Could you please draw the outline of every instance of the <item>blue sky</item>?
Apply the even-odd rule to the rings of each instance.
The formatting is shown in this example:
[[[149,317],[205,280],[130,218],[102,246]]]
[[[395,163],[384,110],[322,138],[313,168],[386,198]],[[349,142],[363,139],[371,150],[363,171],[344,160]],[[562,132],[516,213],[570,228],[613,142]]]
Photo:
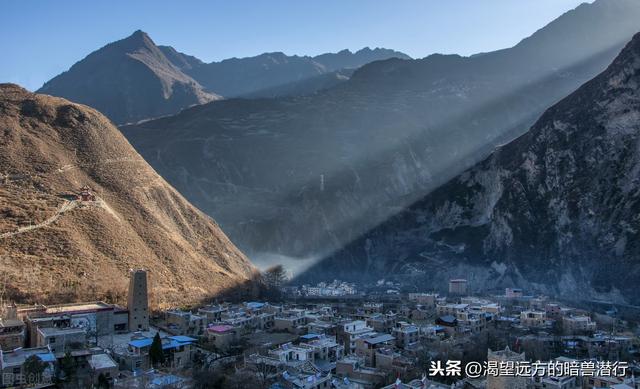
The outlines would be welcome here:
[[[15,82],[33,90],[94,50],[110,42],[127,36],[137,29],[145,30],[157,44],[171,45],[180,51],[194,55],[207,62],[232,57],[243,57],[271,51],[282,51],[288,54],[313,55],[347,48],[355,51],[365,46],[390,48],[402,51],[414,57],[422,57],[436,52],[468,55],[512,46],[563,13],[586,1],[580,0],[398,0],[391,1],[363,0],[325,0],[321,2],[298,0],[169,1],[161,0],[62,1],[28,0],[5,0],[0,3],[0,46],[3,56],[0,66],[0,82]]]

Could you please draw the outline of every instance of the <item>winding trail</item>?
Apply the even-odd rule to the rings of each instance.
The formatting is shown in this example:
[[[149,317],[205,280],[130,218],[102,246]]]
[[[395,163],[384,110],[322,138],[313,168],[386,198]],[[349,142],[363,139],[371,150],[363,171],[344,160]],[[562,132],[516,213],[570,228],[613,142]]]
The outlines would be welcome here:
[[[22,233],[41,228],[51,225],[54,222],[64,213],[70,211],[78,206],[78,201],[76,200],[68,201],[70,200],[65,200],[65,203],[58,209],[54,215],[44,221],[40,223],[19,228],[18,230],[4,233],[0,234],[0,239],[1,239],[17,235]]]
[[[6,238],[48,226],[55,222],[63,214],[79,206],[79,200],[65,200],[64,204],[61,205],[53,216],[40,223],[19,228],[19,230],[2,233],[0,233],[0,239]],[[119,158],[106,159],[92,166],[96,166],[102,164],[106,165],[110,164],[126,162],[137,163],[145,161],[141,158],[137,157],[123,157]],[[119,221],[120,219],[116,213],[101,199],[97,199],[96,201],[91,202],[91,205],[97,206],[103,208]],[[78,168],[79,166],[75,164],[67,164],[57,169],[57,173],[61,173]]]

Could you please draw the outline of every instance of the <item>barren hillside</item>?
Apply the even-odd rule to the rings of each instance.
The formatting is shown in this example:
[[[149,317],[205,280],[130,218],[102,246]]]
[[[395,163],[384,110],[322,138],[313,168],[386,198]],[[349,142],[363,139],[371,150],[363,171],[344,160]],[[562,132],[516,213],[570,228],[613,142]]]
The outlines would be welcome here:
[[[0,282],[9,296],[22,301],[60,301],[64,299],[122,299],[126,290],[129,268],[145,268],[150,270],[154,305],[162,306],[193,303],[247,280],[255,269],[212,220],[195,208],[150,167],[110,122],[96,110],[58,98],[34,94],[12,84],[0,84],[0,248]],[[95,200],[81,201],[77,196],[83,186],[90,187]]]

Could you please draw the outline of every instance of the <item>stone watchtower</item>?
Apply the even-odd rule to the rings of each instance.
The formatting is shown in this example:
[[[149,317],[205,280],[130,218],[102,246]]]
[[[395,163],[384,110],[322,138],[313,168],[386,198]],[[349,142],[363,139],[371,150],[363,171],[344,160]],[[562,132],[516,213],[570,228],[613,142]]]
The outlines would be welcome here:
[[[147,271],[142,269],[130,270],[130,280],[128,292],[128,302],[127,307],[129,311],[129,330],[134,331],[149,330],[149,317],[148,296],[147,275]]]
[[[526,389],[528,381],[526,377],[514,376],[497,376],[487,375],[486,389]],[[508,346],[503,350],[497,351],[488,350],[488,355],[487,357],[488,361],[512,361],[516,362],[519,361],[525,361],[525,353],[517,353],[510,350]]]

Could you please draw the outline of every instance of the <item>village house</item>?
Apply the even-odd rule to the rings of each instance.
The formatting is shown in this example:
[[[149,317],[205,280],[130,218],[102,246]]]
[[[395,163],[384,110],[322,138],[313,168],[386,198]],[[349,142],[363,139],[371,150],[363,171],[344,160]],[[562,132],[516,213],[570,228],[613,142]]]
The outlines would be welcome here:
[[[19,386],[30,382],[35,384],[38,380],[42,383],[52,383],[55,372],[55,368],[56,356],[46,347],[37,347],[35,348],[22,348],[7,352],[0,352],[0,382],[2,387],[8,387]],[[45,364],[45,369],[43,375],[39,380],[35,377],[31,377],[25,374],[24,365],[27,359],[32,356],[36,356],[39,360]]]
[[[533,328],[537,328],[544,327],[547,323],[546,312],[542,311],[525,310],[520,313],[520,324],[525,327]]]
[[[409,349],[415,346],[419,341],[419,331],[418,327],[412,324],[405,322],[398,322],[393,329],[391,334],[395,339],[395,344],[398,348],[405,349]]]
[[[449,315],[453,316],[457,318],[461,314],[467,311],[469,304],[440,304],[436,306],[436,314],[439,316],[444,316]]]
[[[237,328],[229,325],[220,324],[216,325],[212,325],[207,328],[206,332],[208,340],[213,343],[216,348],[220,350],[226,350],[235,342],[239,339],[239,332]]]
[[[388,313],[384,314],[376,314],[366,319],[366,325],[372,329],[377,332],[383,332],[390,333],[395,326],[397,319],[397,315],[394,313]]]
[[[37,329],[36,347],[43,347],[48,346],[53,354],[64,353],[69,350],[73,350],[81,348],[85,346],[87,340],[85,328],[63,327],[65,328],[49,327],[45,327]]]
[[[212,305],[204,307],[198,309],[198,314],[206,317],[206,325],[213,323],[222,321],[222,317],[223,313],[227,312],[228,308],[224,306],[220,305]]]
[[[459,296],[468,294],[467,293],[467,284],[468,284],[466,279],[451,279],[449,282],[449,294],[452,295],[459,295]]]
[[[25,332],[25,325],[22,320],[14,319],[0,319],[0,350],[9,351],[24,346],[26,333]]]
[[[355,339],[355,354],[359,357],[363,358],[364,365],[368,367],[376,367],[376,350],[393,345],[395,339],[391,334],[372,333],[360,336]]]
[[[346,387],[353,387],[367,389],[371,389],[376,388],[383,384],[388,379],[388,374],[378,369],[365,366],[363,359],[354,355],[351,355],[344,358],[337,362],[336,367],[336,376],[342,378],[343,383],[346,383]]]
[[[124,350],[118,350],[115,355],[117,360],[122,368],[133,371],[148,369],[151,365],[149,353],[153,341],[152,337],[141,336],[134,334],[133,338],[128,343],[128,347]],[[164,353],[166,366],[177,369],[186,367],[192,362],[193,345],[197,340],[187,336],[168,336],[162,338],[162,348]]]
[[[284,331],[292,333],[300,333],[304,331],[302,327],[306,325],[307,319],[304,314],[304,312],[296,311],[285,312],[279,314],[274,317],[274,325],[273,327],[275,331]]]
[[[99,377],[102,375],[108,382],[112,382],[114,378],[118,377],[119,371],[119,367],[117,363],[107,354],[103,352],[99,352],[101,353],[92,354],[88,360],[88,363],[92,373],[91,375],[93,378],[93,384],[96,385],[99,383]]]
[[[355,346],[356,348],[355,340],[359,337],[373,332],[373,328],[367,326],[366,322],[361,320],[354,321],[350,321],[342,323],[338,325],[337,332],[337,336],[338,342],[344,346],[345,351],[346,355],[355,352]]]
[[[193,335],[195,336],[203,334],[206,321],[206,316],[198,315],[186,311],[176,310],[169,310],[165,312],[165,314],[167,327],[173,332],[182,335]]]
[[[322,334],[331,336],[335,336],[337,329],[337,325],[331,322],[326,321],[322,320],[318,320],[310,323],[307,326],[309,332],[312,333]]]
[[[423,306],[428,309],[432,309],[436,307],[437,300],[439,296],[437,294],[429,293],[409,293],[408,296],[409,301],[415,302],[415,303]]]
[[[582,315],[580,316],[566,316],[562,318],[562,322],[563,330],[565,334],[578,334],[593,333],[596,329],[597,326],[595,322],[592,321],[590,316]]]

